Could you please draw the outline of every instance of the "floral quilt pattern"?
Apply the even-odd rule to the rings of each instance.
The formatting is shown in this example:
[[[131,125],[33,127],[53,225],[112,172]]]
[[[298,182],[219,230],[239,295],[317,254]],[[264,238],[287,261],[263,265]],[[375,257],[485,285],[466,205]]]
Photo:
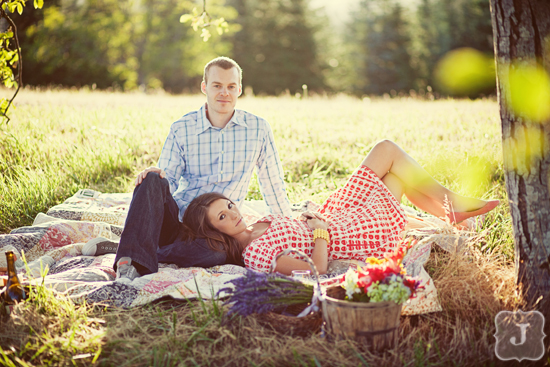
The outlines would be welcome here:
[[[9,244],[25,254],[28,262],[47,254],[52,257],[55,261],[44,278],[34,279],[23,272],[20,276],[24,282],[44,284],[53,290],[70,298],[75,302],[100,303],[106,305],[124,308],[137,307],[165,297],[183,300],[197,298],[210,299],[216,296],[219,289],[227,287],[226,282],[244,274],[245,268],[234,265],[224,265],[206,269],[202,268],[179,268],[172,264],[159,264],[159,271],[126,283],[115,281],[116,274],[113,269],[114,253],[96,257],[83,256],[81,251],[84,244],[91,239],[101,236],[118,241],[122,232],[124,223],[132,197],[132,193],[105,194],[92,190],[85,189],[79,191],[64,202],[37,216],[32,226],[17,228],[9,234],[0,235],[0,249]],[[416,314],[441,310],[433,282],[422,267],[430,253],[431,241],[420,241],[420,245],[405,258],[408,273],[420,276],[424,280],[426,288],[414,301],[404,307],[403,314]],[[241,210],[246,219],[252,221],[266,215],[266,207],[263,201],[246,201]],[[331,273],[321,276],[321,284],[333,284],[338,281],[349,266],[357,266],[356,262],[343,262],[330,265]],[[295,212],[314,211],[320,206],[312,202],[304,202],[293,206]]]

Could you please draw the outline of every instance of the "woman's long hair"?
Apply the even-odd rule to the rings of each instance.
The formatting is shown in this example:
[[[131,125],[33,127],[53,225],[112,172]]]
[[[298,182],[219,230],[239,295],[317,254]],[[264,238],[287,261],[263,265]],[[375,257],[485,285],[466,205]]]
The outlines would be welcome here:
[[[222,194],[214,192],[201,195],[193,199],[185,211],[183,216],[180,234],[183,240],[193,240],[196,238],[205,238],[210,248],[215,251],[225,251],[227,255],[227,262],[239,265],[244,265],[242,258],[242,252],[240,243],[234,238],[219,231],[213,227],[208,218],[207,212],[210,205],[215,201],[221,199],[232,201]]]

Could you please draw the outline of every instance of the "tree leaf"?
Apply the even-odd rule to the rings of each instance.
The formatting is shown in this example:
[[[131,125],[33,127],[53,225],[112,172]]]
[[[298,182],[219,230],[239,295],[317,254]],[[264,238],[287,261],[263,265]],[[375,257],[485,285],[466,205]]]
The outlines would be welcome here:
[[[37,9],[41,9],[43,6],[44,0],[34,0],[34,7]]]
[[[14,65],[19,59],[19,55],[16,53],[15,53],[9,62],[11,64],[9,65]]]
[[[205,28],[203,28],[201,33],[201,37],[202,37],[204,42],[207,42],[208,40],[211,36],[210,31]]]
[[[194,17],[190,14],[185,14],[180,17],[180,23],[185,23],[191,20]]]
[[[20,15],[22,14],[23,10],[23,5],[20,3],[18,3],[17,6],[17,10]]]
[[[2,98],[0,101],[0,113],[5,114],[7,111],[8,104],[9,102],[6,98]]]

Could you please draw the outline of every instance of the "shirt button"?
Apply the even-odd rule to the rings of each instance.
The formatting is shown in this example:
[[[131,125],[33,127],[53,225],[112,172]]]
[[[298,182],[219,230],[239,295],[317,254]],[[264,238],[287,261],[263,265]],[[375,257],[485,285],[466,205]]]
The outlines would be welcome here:
[[[220,171],[220,173],[223,173],[223,171]]]
[[[221,151],[221,154],[224,154],[224,151]]]
[[[224,134],[224,131],[222,129],[221,134]]]

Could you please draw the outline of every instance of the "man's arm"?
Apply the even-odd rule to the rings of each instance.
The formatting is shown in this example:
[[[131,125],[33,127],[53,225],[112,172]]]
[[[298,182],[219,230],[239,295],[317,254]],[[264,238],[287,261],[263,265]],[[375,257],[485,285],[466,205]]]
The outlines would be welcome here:
[[[284,179],[284,171],[277,152],[272,131],[268,123],[266,121],[266,136],[262,150],[257,162],[257,174],[262,194],[267,205],[273,213],[289,217],[292,216],[291,206],[286,193]]]
[[[173,194],[176,190],[178,188],[179,180],[186,168],[186,163],[183,157],[183,150],[178,143],[176,133],[174,130],[174,124],[172,126],[162,149],[157,165],[159,170],[164,173],[170,185],[170,192]]]

